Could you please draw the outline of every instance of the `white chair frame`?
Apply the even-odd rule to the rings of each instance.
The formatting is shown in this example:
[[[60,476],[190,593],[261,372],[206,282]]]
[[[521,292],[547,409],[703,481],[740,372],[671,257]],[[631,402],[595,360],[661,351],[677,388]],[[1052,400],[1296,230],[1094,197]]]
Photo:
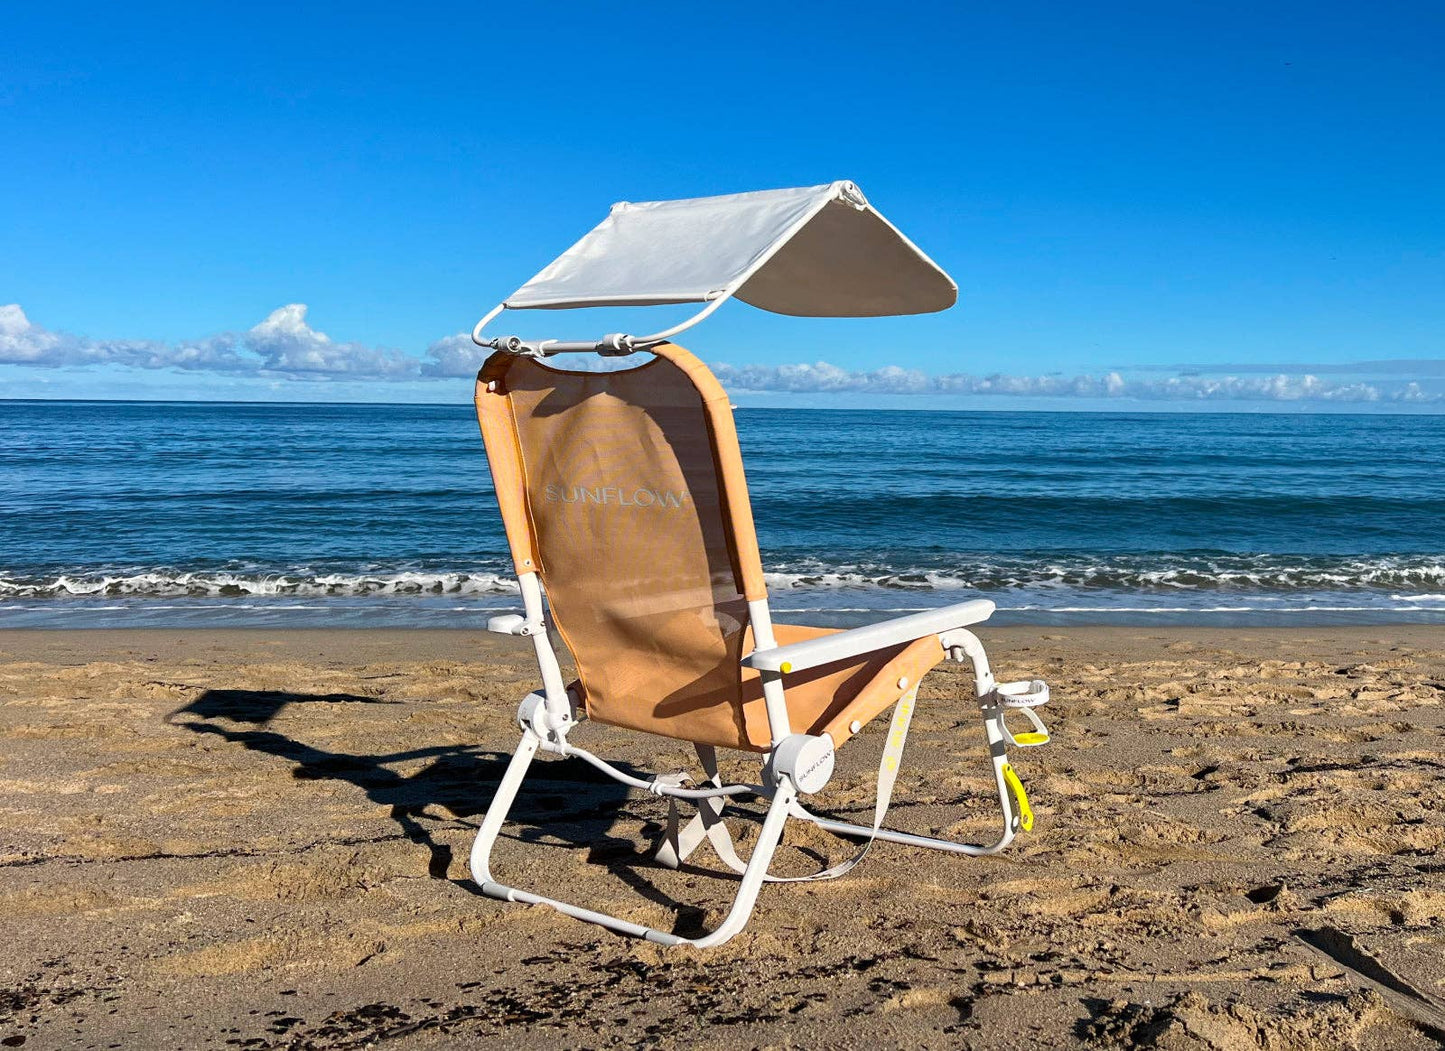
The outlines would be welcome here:
[[[997,684],[980,640],[966,627],[986,620],[994,610],[993,602],[974,600],[780,647],[775,644],[767,600],[748,603],[757,649],[741,662],[759,671],[773,745],[764,762],[760,784],[722,784],[711,748],[698,749],[709,776],[705,787],[685,788],[674,776],[644,782],[567,740],[580,715],[567,690],[547,632],[543,597],[536,573],[519,576],[524,614],[491,618],[489,630],[532,638],[543,686],[523,701],[517,717],[523,734],[481,823],[470,854],[471,875],[485,895],[505,901],[548,905],[567,915],[663,945],[705,948],[723,943],[741,931],[752,914],[762,883],[777,879],[767,872],[789,818],[807,821],[839,836],[885,841],[973,856],[993,854],[1007,847],[1020,830],[1032,827],[1032,815],[1024,789],[1009,763],[1007,746],[1046,744],[1048,733],[1032,708],[1048,700],[1048,689],[1040,680]],[[825,782],[832,765],[832,740],[794,733],[787,714],[786,674],[916,641],[935,634],[951,659],[972,662],[977,697],[1002,814],[1002,832],[989,844],[964,843],[827,819],[808,811],[799,798],[822,787],[813,768],[801,770],[784,760],[800,754],[815,756],[826,750]],[[580,758],[628,787],[698,804],[699,811],[686,846],[658,852],[663,864],[678,865],[704,837],[731,855],[730,841],[723,848],[722,804],[726,797],[747,795],[771,799],[756,844],[742,872],[734,902],[718,928],[703,936],[690,939],[497,881],[491,871],[491,853],[534,757],[541,751]],[[1036,731],[1016,738],[1004,721],[1005,710],[1022,709]],[[916,696],[917,684],[899,680],[900,702]]]

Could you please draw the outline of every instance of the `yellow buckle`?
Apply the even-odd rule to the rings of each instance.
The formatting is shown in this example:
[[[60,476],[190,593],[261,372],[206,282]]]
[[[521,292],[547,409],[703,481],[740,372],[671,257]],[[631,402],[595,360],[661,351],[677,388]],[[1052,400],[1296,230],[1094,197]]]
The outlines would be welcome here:
[[[1019,827],[1025,831],[1031,831],[1034,823],[1034,816],[1028,800],[1027,794],[1021,781],[1010,764],[1003,764],[1002,769],[1002,774],[1017,803],[1019,814]]]

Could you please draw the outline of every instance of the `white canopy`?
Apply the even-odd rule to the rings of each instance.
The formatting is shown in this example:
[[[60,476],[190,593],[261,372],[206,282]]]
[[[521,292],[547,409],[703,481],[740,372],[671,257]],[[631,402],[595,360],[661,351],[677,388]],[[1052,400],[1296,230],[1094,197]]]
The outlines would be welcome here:
[[[956,302],[956,286],[948,275],[877,212],[851,182],[840,181],[818,186],[669,201],[615,204],[607,218],[507,299],[503,305],[510,309],[556,309],[720,301],[732,296],[771,312],[801,316],[854,317],[914,314],[944,310]]]

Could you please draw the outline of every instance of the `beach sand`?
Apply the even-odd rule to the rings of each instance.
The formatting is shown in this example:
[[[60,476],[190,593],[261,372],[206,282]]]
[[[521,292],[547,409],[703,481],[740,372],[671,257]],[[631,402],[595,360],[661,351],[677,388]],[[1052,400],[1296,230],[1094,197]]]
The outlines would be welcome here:
[[[514,707],[534,679],[529,650],[476,632],[332,631],[0,632],[0,1047],[304,1048],[498,1046],[1293,1048],[1428,1048],[1445,1038],[1445,629],[1380,628],[1299,630],[1001,629],[981,631],[1002,678],[1047,677],[1052,744],[1013,754],[1038,818],[1004,855],[976,860],[884,843],[841,881],[765,887],[749,929],[716,951],[662,950],[556,914],[481,898],[467,881],[465,853],[515,738]],[[667,805],[603,781],[578,761],[544,759],[495,856],[499,876],[685,934],[714,921],[735,887],[731,879],[647,862]],[[903,829],[985,837],[996,812],[966,674],[950,665],[926,678],[890,821]],[[883,719],[847,747],[818,807],[868,821]],[[639,769],[678,770],[690,756],[671,742],[584,724],[575,739]],[[794,830],[773,871],[796,874],[854,848],[811,829]],[[731,771],[754,780],[754,759],[739,757]]]

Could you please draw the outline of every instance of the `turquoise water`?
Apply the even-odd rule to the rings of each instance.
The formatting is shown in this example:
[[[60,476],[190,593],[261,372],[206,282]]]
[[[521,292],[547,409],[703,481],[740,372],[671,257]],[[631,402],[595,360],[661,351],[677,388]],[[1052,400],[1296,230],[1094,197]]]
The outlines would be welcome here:
[[[743,408],[737,418],[777,615],[819,623],[850,623],[983,595],[999,604],[998,623],[1445,623],[1445,416],[824,411]],[[0,626],[329,625],[478,626],[490,612],[515,605],[490,479],[470,406],[401,406],[15,402],[0,402]]]

